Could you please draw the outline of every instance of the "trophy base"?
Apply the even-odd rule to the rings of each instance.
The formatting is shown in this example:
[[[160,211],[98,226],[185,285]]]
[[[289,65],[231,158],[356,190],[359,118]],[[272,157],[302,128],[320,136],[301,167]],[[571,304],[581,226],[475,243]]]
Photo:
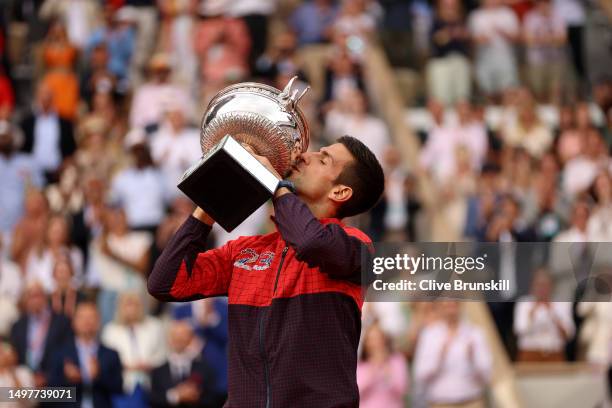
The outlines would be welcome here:
[[[229,135],[227,135],[198,162],[185,172],[178,184],[178,188],[197,205],[207,213],[226,231],[230,232],[268,200],[272,197],[279,181],[277,177],[264,166],[238,142]]]

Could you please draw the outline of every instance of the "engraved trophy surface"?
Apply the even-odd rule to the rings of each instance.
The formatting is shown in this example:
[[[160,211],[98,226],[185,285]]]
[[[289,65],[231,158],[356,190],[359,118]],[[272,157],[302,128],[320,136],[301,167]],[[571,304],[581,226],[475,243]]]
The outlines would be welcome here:
[[[257,154],[267,157],[276,171],[282,175],[286,174],[296,156],[307,150],[310,138],[308,124],[297,104],[308,89],[294,89],[295,76],[282,91],[268,85],[250,82],[235,84],[222,90],[211,100],[202,119],[201,134],[202,159],[188,170],[179,182],[178,187],[227,231],[231,231],[272,196],[279,180],[241,145],[246,143]]]

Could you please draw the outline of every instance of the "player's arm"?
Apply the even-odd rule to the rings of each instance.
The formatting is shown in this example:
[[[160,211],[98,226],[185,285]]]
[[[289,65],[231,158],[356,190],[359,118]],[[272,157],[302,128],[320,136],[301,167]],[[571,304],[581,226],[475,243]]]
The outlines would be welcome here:
[[[284,194],[274,198],[275,221],[282,237],[288,244],[295,249],[298,259],[307,263],[312,267],[319,267],[321,271],[336,279],[342,279],[359,280],[362,262],[362,256],[369,256],[371,249],[371,243],[363,241],[357,237],[351,236],[338,224],[322,224],[312,213],[305,203],[294,194]]]
[[[181,226],[168,243],[161,255],[156,262],[147,282],[149,293],[161,301],[188,301],[202,298],[227,294],[231,275],[232,263],[230,244],[227,244],[220,248],[205,251],[206,241],[214,222],[205,212],[198,208]]]

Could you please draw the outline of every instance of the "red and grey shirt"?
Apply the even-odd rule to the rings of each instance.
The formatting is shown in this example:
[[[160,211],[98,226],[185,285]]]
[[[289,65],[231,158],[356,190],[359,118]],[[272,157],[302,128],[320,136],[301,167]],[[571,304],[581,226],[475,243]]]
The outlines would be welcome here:
[[[297,407],[359,407],[359,394],[356,381],[357,350],[361,328],[361,309],[363,302],[361,267],[371,252],[371,240],[358,229],[346,226],[337,219],[317,219],[301,199],[293,194],[286,194],[273,201],[277,231],[266,235],[239,238],[219,248],[203,252],[210,227],[191,216],[180,228],[162,253],[148,279],[149,292],[158,299],[168,301],[186,301],[215,296],[228,296],[229,342],[227,407],[257,407],[274,408]]]

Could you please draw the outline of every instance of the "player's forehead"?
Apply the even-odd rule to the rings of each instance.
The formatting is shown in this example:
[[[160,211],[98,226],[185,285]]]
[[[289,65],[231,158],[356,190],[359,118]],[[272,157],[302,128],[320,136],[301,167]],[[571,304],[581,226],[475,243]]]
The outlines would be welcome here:
[[[349,150],[343,144],[339,143],[335,143],[328,146],[322,147],[320,150],[323,154],[328,155],[337,163],[345,163],[351,161],[353,158]]]

